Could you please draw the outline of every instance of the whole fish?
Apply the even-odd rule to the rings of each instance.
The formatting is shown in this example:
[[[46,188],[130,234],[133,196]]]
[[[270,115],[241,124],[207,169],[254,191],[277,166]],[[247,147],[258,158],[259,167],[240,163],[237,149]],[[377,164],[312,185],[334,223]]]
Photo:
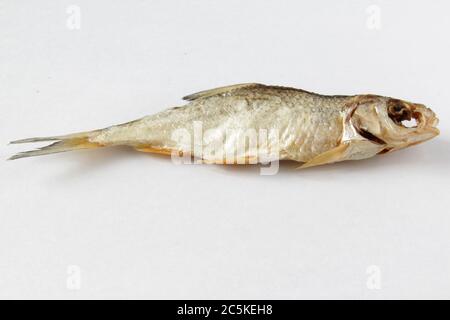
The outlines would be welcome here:
[[[11,143],[56,141],[46,147],[19,153],[9,159],[16,159],[73,150],[125,145],[133,147],[138,151],[196,158],[209,163],[256,163],[271,160],[293,160],[303,163],[302,168],[347,160],[358,160],[401,149],[426,141],[438,135],[438,120],[434,112],[423,105],[392,98],[369,94],[348,96],[322,95],[293,88],[250,83],[228,86],[200,92],[183,97],[189,102],[183,106],[175,107],[134,121],[97,130],[66,135],[18,140]],[[417,123],[409,128],[404,122],[413,120]]]

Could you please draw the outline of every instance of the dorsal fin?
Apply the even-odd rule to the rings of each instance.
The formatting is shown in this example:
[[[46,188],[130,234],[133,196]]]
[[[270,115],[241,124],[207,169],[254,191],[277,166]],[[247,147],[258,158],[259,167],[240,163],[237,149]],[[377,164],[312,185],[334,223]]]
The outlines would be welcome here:
[[[198,92],[193,94],[188,95],[182,98],[183,100],[192,101],[200,98],[204,98],[213,96],[233,91],[234,90],[244,88],[265,87],[265,85],[257,83],[246,83],[242,84],[239,84],[226,86]]]

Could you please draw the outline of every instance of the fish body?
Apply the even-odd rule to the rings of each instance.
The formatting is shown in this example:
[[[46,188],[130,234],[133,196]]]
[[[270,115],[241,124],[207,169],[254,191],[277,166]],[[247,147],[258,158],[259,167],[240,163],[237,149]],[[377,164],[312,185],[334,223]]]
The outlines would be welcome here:
[[[325,96],[298,89],[257,84],[240,84],[200,92],[183,98],[189,102],[185,105],[169,109],[134,121],[97,130],[70,135],[19,140],[14,143],[56,140],[54,144],[44,148],[17,154],[13,159],[24,157],[77,149],[124,145],[130,146],[139,151],[168,154],[188,154],[209,163],[260,163],[270,155],[270,160],[291,160],[302,162],[305,167],[341,161],[362,159],[399,149],[430,139],[440,133],[436,127],[438,121],[434,113],[425,106],[391,98],[373,95],[337,96]],[[414,119],[418,122],[416,127],[406,128],[400,121]]]

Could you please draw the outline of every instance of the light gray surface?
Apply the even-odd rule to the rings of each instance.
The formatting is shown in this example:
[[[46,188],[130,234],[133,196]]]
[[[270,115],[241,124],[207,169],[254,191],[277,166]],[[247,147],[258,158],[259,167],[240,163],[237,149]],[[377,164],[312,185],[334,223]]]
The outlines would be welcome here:
[[[5,146],[8,141],[26,137],[76,132],[128,121],[181,103],[180,97],[196,91],[234,83],[251,82],[293,86],[326,94],[378,93],[427,104],[441,117],[441,136],[429,143],[374,159],[297,171],[285,164],[276,176],[260,176],[258,168],[229,168],[217,166],[174,166],[170,159],[133,152],[125,148],[71,153],[0,163],[0,298],[247,298],[450,298],[449,131],[449,64],[450,50],[447,38],[450,26],[448,1],[48,1],[0,1],[0,155],[3,160],[25,146]],[[72,30],[76,9],[81,9],[81,28]],[[381,24],[376,23],[379,9]]]

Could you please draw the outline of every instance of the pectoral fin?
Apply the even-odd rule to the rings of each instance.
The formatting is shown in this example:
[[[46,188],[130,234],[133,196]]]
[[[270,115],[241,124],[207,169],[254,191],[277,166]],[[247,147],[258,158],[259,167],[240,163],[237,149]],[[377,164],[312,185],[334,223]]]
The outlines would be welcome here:
[[[342,142],[336,147],[330,150],[318,155],[298,168],[304,168],[326,164],[348,160],[357,160],[366,159],[376,155],[380,152],[385,149],[385,145],[381,144],[375,143],[371,141],[363,139],[355,139]]]
[[[302,165],[298,168],[301,169],[306,168],[314,166],[322,165],[341,161],[346,160],[346,156],[349,145],[348,143],[341,143],[340,145],[330,150],[320,154],[315,157]]]

